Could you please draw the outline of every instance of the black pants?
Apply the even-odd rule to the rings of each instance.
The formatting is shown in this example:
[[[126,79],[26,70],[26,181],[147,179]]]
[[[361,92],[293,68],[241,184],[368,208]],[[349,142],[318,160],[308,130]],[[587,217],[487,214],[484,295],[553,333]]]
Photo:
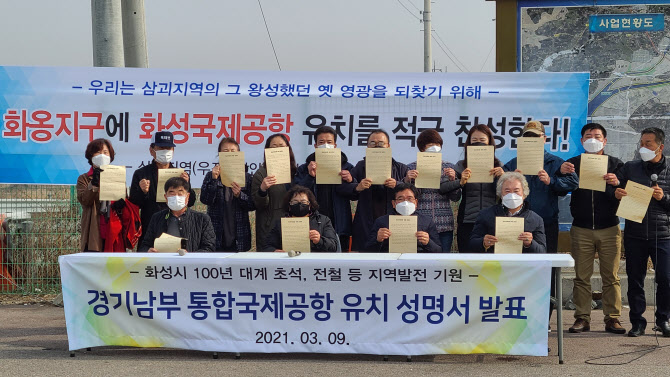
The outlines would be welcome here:
[[[469,246],[470,236],[474,227],[474,223],[457,223],[457,244],[459,253],[469,253]]]
[[[558,222],[554,222],[552,223],[545,223],[545,232],[547,247],[547,253],[557,253],[558,246],[559,226]],[[555,269],[552,268],[551,277],[551,297],[556,297],[556,287],[557,275]]]
[[[660,240],[651,239],[649,240],[637,239],[624,235],[624,244],[626,260],[626,271],[628,278],[628,290],[627,295],[630,308],[629,316],[631,324],[639,324],[646,327],[647,321],[643,316],[646,306],[644,283],[647,272],[648,259],[651,258],[655,270],[656,290],[656,311],[655,316],[657,324],[668,321],[670,313],[670,240],[666,239]]]

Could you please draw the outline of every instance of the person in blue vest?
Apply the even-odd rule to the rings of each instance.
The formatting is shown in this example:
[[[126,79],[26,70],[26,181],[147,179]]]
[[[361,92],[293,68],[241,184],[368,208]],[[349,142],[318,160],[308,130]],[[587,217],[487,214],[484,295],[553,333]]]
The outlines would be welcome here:
[[[306,162],[298,167],[294,183],[310,189],[315,196],[319,205],[319,213],[329,218],[334,226],[339,238],[341,248],[347,250],[349,245],[349,239],[351,235],[352,221],[352,215],[350,201],[348,197],[342,192],[344,188],[342,184],[338,185],[332,184],[316,184],[316,176],[318,168],[315,158],[315,152],[307,157]],[[321,126],[314,132],[315,148],[337,148],[336,140],[337,136],[336,132],[331,126]],[[350,172],[353,168],[353,164],[349,163],[346,154],[341,153],[341,170],[342,183],[351,183],[353,179]]]

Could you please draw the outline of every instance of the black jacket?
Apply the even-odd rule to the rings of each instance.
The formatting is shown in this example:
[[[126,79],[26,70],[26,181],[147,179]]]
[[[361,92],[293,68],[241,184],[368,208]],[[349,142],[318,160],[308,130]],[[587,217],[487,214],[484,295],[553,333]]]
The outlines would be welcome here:
[[[358,162],[351,172],[353,182],[348,184],[342,184],[340,187],[346,190],[347,196],[349,199],[358,201],[353,223],[352,236],[352,251],[363,251],[365,247],[370,232],[376,219],[373,212],[374,201],[383,200],[386,208],[386,214],[394,213],[391,201],[394,197],[392,189],[379,184],[374,184],[369,188],[359,193],[355,189],[358,183],[366,178],[365,158]],[[408,171],[408,167],[404,164],[392,159],[392,169],[391,176],[399,183],[404,179]]]
[[[152,217],[156,212],[168,209],[166,202],[156,202],[158,175],[158,168],[154,160],[152,163],[136,170],[133,175],[130,187],[130,193],[129,200],[140,207],[140,216],[143,232],[137,244],[141,245]],[[139,182],[144,178],[150,181],[149,191],[145,194],[140,187]],[[188,203],[188,207],[192,207],[196,201],[196,192],[191,188]],[[169,168],[175,168],[170,162]]]
[[[507,215],[507,210],[501,203],[481,211],[475,223],[475,225],[470,237],[469,250],[479,253],[494,253],[495,246],[490,247],[487,251],[484,247],[483,240],[485,235],[495,235],[495,229],[496,217],[502,217]],[[530,209],[527,200],[520,212],[515,217],[524,217],[524,231],[533,233],[533,238],[530,247],[521,249],[523,253],[546,253],[546,237],[544,231],[544,223],[542,218]]]
[[[319,243],[315,244],[310,241],[311,252],[335,252],[337,249],[337,235],[333,226],[329,218],[315,211],[309,218],[310,230],[317,230],[321,236]],[[276,250],[282,250],[281,220],[280,219],[275,222],[275,225],[268,235],[267,234],[265,245],[261,251],[266,252],[273,252]]]
[[[596,230],[608,228],[619,224],[619,220],[616,214],[618,208],[619,202],[614,195],[616,187],[607,184],[605,192],[596,191],[578,188],[572,192],[570,207],[573,218],[572,225],[577,227]],[[608,156],[608,162],[607,173],[616,173],[623,166],[623,162],[619,159],[612,156]],[[579,175],[581,163],[581,154],[567,160],[574,165],[576,173]]]
[[[471,224],[475,222],[480,211],[491,206],[496,204],[497,197],[496,190],[497,178],[494,178],[494,183],[468,183],[462,188],[461,201],[459,205],[457,220],[457,224],[467,223]],[[456,164],[454,169],[457,174],[456,181],[460,180],[462,172],[466,169],[464,160],[460,160]],[[495,162],[495,167],[502,167],[502,164],[496,157]]]
[[[320,194],[324,190],[329,190],[332,201],[332,211],[334,215],[331,220],[338,235],[350,236],[352,229],[352,215],[350,202],[349,198],[339,193],[341,185],[330,185],[316,184],[316,178],[310,175],[308,169],[310,162],[315,161],[315,152],[307,157],[306,162],[298,167],[296,175],[294,179],[294,183],[310,189],[318,199]],[[352,171],[353,165],[349,163],[346,155],[342,152],[342,161],[341,166],[342,170]]]
[[[181,237],[186,239],[186,250],[189,252],[210,252],[214,251],[216,238],[210,218],[207,214],[188,209],[181,217],[180,226]],[[145,252],[154,245],[154,240],[167,231],[167,219],[172,216],[171,211],[168,209],[156,213],[152,218],[146,231],[142,244],[138,248],[138,252]]]
[[[441,253],[442,249],[438,231],[436,226],[430,217],[419,214],[416,213],[410,216],[417,216],[417,231],[423,231],[428,233],[429,237],[429,243],[426,245],[420,244],[417,239],[417,252],[422,253]],[[380,228],[389,228],[389,214],[376,219],[374,223],[367,240],[364,251],[369,252],[389,252],[389,240],[387,239],[382,242],[377,242],[377,234]],[[398,214],[394,209],[393,214],[398,216]]]
[[[640,160],[630,161],[624,164],[617,174],[620,181],[620,188],[625,188],[628,180],[647,186],[651,186],[651,174],[658,174],[658,185],[664,190],[664,197],[659,201],[652,198],[642,223],[637,223],[626,219],[625,226],[624,237],[629,237],[648,240],[656,238],[661,239],[670,239],[670,170],[667,159],[664,155],[660,162],[654,164]]]

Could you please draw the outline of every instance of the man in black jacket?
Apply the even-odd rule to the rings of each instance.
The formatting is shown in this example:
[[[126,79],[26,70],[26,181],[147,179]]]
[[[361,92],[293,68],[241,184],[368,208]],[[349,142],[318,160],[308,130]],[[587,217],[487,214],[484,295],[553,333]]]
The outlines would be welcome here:
[[[418,202],[419,191],[412,185],[405,183],[399,183],[393,189],[394,197],[392,204],[394,210],[393,215],[413,216],[417,216],[417,231],[415,235],[417,239],[417,248],[416,252],[423,253],[441,253],[442,249],[438,231],[432,219],[428,217],[415,212]],[[376,219],[365,246],[365,251],[370,252],[389,252],[389,240],[391,233],[389,226],[389,215],[385,215]]]
[[[342,179],[342,184],[316,184],[317,167],[315,153],[310,154],[307,158],[305,163],[299,166],[294,181],[295,184],[309,188],[315,196],[319,205],[319,213],[328,217],[331,221],[339,237],[341,248],[348,251],[349,243],[349,239],[352,233],[352,215],[350,201],[346,191],[345,183],[351,183],[353,179],[350,172],[353,168],[352,164],[348,162],[347,156],[342,151],[341,156],[341,170],[340,175]],[[315,148],[337,148],[336,140],[337,136],[336,132],[331,126],[320,126],[314,133]]]
[[[140,217],[143,231],[138,241],[138,245],[141,245],[147,228],[152,217],[158,211],[168,209],[166,203],[156,201],[157,192],[158,174],[158,169],[175,168],[171,162],[175,147],[173,134],[168,131],[159,131],[154,134],[150,146],[149,151],[153,159],[152,163],[136,170],[133,175],[130,187],[130,193],[129,200],[140,207]],[[196,199],[195,191],[191,189],[188,202],[188,207],[192,207],[195,203]],[[180,177],[189,182],[189,176],[185,171]]]
[[[642,185],[653,187],[654,191],[645,215],[641,223],[625,220],[624,245],[626,260],[626,271],[628,278],[628,298],[630,309],[629,315],[632,327],[628,335],[634,337],[644,335],[647,323],[643,315],[646,308],[644,288],[648,260],[651,258],[655,271],[655,278],[657,286],[656,299],[656,329],[660,330],[665,337],[670,337],[670,326],[668,322],[670,314],[670,167],[667,159],[663,154],[665,134],[661,129],[653,127],[644,129],[641,133],[639,153],[642,159],[628,162],[616,173],[621,185],[614,191],[617,200],[627,195],[625,188],[628,181],[632,181]]]
[[[164,233],[175,237],[184,238],[186,243],[185,250],[189,252],[212,252],[215,248],[216,238],[211,220],[207,214],[191,210],[186,205],[189,196],[190,184],[181,177],[174,177],[167,180],[165,184],[165,197],[169,208],[158,212],[154,214],[146,230],[144,239],[137,252],[159,252],[154,247],[154,241]]]
[[[608,157],[607,172],[602,178],[605,182],[605,192],[582,188],[573,191],[570,205],[573,222],[570,232],[572,247],[571,253],[575,263],[575,276],[573,290],[573,298],[576,308],[574,315],[575,323],[568,329],[572,333],[578,333],[590,330],[590,319],[592,297],[591,282],[594,266],[595,253],[598,253],[603,294],[602,299],[606,332],[623,334],[627,331],[622,327],[619,318],[621,314],[621,290],[618,272],[621,255],[621,232],[616,214],[619,202],[613,195],[619,182],[615,174],[624,164],[616,157],[604,155],[604,148],[607,142],[607,132],[602,125],[595,123],[588,123],[581,130],[581,141],[586,153]],[[568,160],[565,164],[568,171],[580,175],[582,154]]]

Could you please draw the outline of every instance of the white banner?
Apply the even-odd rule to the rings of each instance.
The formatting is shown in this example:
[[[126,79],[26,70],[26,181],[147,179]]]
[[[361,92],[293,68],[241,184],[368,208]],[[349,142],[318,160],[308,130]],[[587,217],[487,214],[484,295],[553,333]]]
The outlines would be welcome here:
[[[362,159],[367,136],[374,130],[383,129],[390,133],[394,159],[406,163],[416,161],[416,137],[424,129],[437,129],[444,140],[443,155],[445,160],[455,162],[463,157],[462,148],[469,129],[479,123],[489,124],[496,140],[497,156],[503,163],[516,156],[515,141],[528,119],[541,120],[546,126],[548,150],[566,159],[581,152],[579,130],[586,120],[589,75],[585,73],[488,73],[466,74],[410,73],[332,73],[176,70],[121,68],[0,67],[0,113],[4,114],[0,135],[0,183],[75,184],[77,177],[90,168],[84,156],[86,145],[95,138],[110,138],[116,151],[115,165],[127,166],[128,183],[133,172],[151,161],[149,150],[151,136],[155,131],[168,130],[175,134],[176,144],[174,164],[190,173],[194,187],[200,187],[203,178],[218,162],[217,144],[223,137],[233,137],[241,144],[251,171],[255,171],[263,160],[263,148],[268,136],[280,132],[288,135],[298,163],[302,164],[314,148],[313,132],[321,125],[332,126],[338,134],[337,144],[353,164]]]
[[[491,255],[490,260],[464,255],[457,257],[390,254],[306,254],[291,259],[284,253],[270,254],[260,253],[164,255],[87,253],[59,257],[70,350],[109,345],[144,347],[167,347],[222,352],[300,352],[402,355],[486,353],[547,356],[550,262],[519,257],[515,261]]]

